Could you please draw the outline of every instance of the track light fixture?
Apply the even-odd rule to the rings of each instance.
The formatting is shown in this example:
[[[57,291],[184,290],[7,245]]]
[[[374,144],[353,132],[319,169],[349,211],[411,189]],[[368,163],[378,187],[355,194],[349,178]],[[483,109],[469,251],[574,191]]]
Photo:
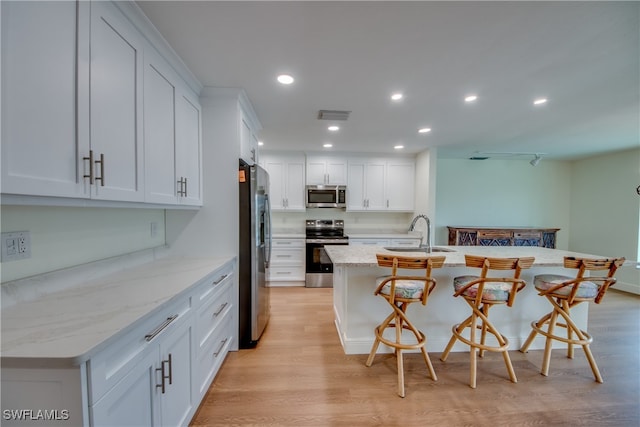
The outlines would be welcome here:
[[[532,155],[535,157],[529,162],[533,167],[537,166],[545,153],[523,152],[483,152],[475,151],[470,159],[473,160],[485,160],[494,157],[504,158],[528,155],[526,156]]]
[[[533,158],[530,162],[530,164],[534,167],[538,165],[538,164],[542,158],[542,156],[538,154],[535,154],[534,160]]]

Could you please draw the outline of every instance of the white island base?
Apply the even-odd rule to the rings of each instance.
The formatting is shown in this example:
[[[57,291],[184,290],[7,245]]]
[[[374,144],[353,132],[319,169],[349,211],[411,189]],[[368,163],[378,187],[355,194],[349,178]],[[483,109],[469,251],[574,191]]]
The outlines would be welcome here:
[[[430,296],[426,307],[419,303],[411,304],[406,312],[415,326],[426,334],[427,340],[426,348],[428,352],[439,353],[443,352],[452,335],[452,326],[461,322],[471,314],[471,309],[462,297],[453,297],[453,277],[469,274],[479,274],[479,269],[471,269],[464,266],[464,253],[496,257],[512,257],[535,256],[536,260],[532,268],[523,271],[522,277],[528,285],[518,294],[512,307],[504,305],[494,306],[489,315],[493,324],[509,341],[511,350],[518,350],[530,334],[532,321],[537,320],[552,309],[546,298],[539,296],[533,285],[533,277],[538,274],[549,273],[573,276],[577,271],[562,268],[564,256],[598,257],[596,256],[536,247],[474,247],[444,246],[456,252],[433,253],[432,256],[445,255],[445,267],[433,271],[438,284]],[[328,246],[326,250],[334,263],[333,301],[336,326],[345,354],[369,354],[375,338],[374,330],[392,310],[384,299],[373,294],[377,277],[390,274],[390,269],[378,268],[375,253],[392,253],[381,247]],[[588,304],[581,304],[572,311],[572,318],[582,330],[587,330]],[[545,341],[543,336],[538,335],[529,349],[543,349]],[[469,351],[469,346],[457,341],[452,351]],[[425,254],[417,252],[394,253],[405,256],[419,256]],[[391,348],[381,344],[378,353],[392,352]],[[566,344],[554,341],[554,348],[566,348]],[[410,270],[400,270],[402,274],[410,274]],[[489,344],[494,337],[486,336]]]

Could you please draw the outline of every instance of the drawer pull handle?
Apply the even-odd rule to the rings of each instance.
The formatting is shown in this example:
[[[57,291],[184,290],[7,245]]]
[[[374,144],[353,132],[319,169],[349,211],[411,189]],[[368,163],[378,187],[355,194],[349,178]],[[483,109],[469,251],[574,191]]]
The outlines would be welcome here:
[[[226,274],[222,276],[217,280],[213,282],[212,281],[212,286],[218,285],[220,283],[229,276]]]
[[[277,257],[282,258],[289,258],[293,256],[291,255],[277,255]]]
[[[100,181],[100,186],[104,187],[105,183],[105,179],[104,166],[105,162],[103,153],[101,153],[100,156],[100,160],[95,160],[94,163],[100,165],[100,177],[94,177],[94,181]]]
[[[95,179],[93,165],[94,167],[94,161],[93,150],[89,150],[89,157],[83,157],[83,160],[87,160],[89,163],[89,175],[85,174],[84,173],[83,178],[89,178],[89,184],[92,185],[94,184],[94,177]]]
[[[281,272],[276,272],[276,274],[281,275],[288,275],[292,274],[291,272],[287,271],[279,271]]]
[[[163,330],[179,316],[177,314],[167,318],[164,322],[151,332],[149,334],[145,335],[145,339],[148,343],[152,340]]]
[[[212,356],[217,357],[220,352],[221,352],[225,345],[228,339],[229,338],[225,338],[222,342],[221,340],[221,344],[217,351],[212,354],[214,355]]]
[[[213,317],[217,317],[226,307],[228,304],[226,301],[225,303],[221,305],[219,309],[213,314]]]

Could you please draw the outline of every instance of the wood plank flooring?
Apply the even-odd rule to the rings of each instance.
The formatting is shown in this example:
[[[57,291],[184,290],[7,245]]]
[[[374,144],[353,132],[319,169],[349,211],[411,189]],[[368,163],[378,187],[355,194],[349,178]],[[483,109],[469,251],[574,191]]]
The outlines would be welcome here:
[[[469,368],[469,353],[452,353],[445,364],[439,360],[440,353],[430,353],[438,378],[437,382],[432,381],[419,354],[405,354],[405,376],[406,398],[396,396],[396,363],[392,355],[378,355],[370,368],[365,367],[366,355],[344,355],[333,322],[332,289],[272,288],[272,317],[263,337],[256,349],[230,353],[192,421],[191,426],[519,426],[640,426],[640,297],[610,290],[600,305],[590,304],[589,331],[595,339],[591,347],[604,379],[603,385],[596,383],[581,349],[577,349],[574,360],[567,359],[563,350],[553,350],[549,377],[539,374],[543,351],[538,350],[523,354],[516,350],[510,352],[518,380],[517,384],[510,383],[501,355],[490,353],[478,361],[478,385],[475,391],[468,386]]]

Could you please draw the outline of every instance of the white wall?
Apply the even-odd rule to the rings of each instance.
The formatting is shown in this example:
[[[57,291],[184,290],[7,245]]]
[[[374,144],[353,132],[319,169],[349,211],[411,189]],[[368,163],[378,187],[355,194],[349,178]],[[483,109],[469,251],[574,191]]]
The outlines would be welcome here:
[[[272,225],[274,232],[289,232],[304,233],[304,221],[307,219],[342,219],[345,223],[345,234],[354,233],[383,233],[396,232],[403,233],[407,231],[412,218],[412,213],[384,213],[362,212],[348,212],[338,209],[310,209],[304,212],[274,212],[272,215]]]
[[[640,148],[597,156],[573,162],[572,166],[571,197],[571,230],[569,246],[574,251],[610,256],[623,256],[635,262],[638,258],[638,251],[640,227],[640,197],[636,192],[636,188],[640,183]],[[640,293],[640,270],[632,266],[624,266],[616,275],[618,281],[617,288]]]
[[[69,207],[23,206],[1,206],[2,232],[31,231],[32,258],[2,263],[1,268],[2,282],[10,281],[137,251],[165,245],[165,218],[163,210],[154,209],[89,208]],[[151,238],[151,222],[156,223],[157,235]]]
[[[568,249],[570,230],[571,166],[570,162],[544,160],[535,167],[530,166],[528,160],[514,160],[492,159],[477,161],[462,159],[439,159],[437,163],[436,215],[437,215],[434,244],[446,244],[448,240],[447,226],[527,226],[560,228],[556,244],[558,249]]]

